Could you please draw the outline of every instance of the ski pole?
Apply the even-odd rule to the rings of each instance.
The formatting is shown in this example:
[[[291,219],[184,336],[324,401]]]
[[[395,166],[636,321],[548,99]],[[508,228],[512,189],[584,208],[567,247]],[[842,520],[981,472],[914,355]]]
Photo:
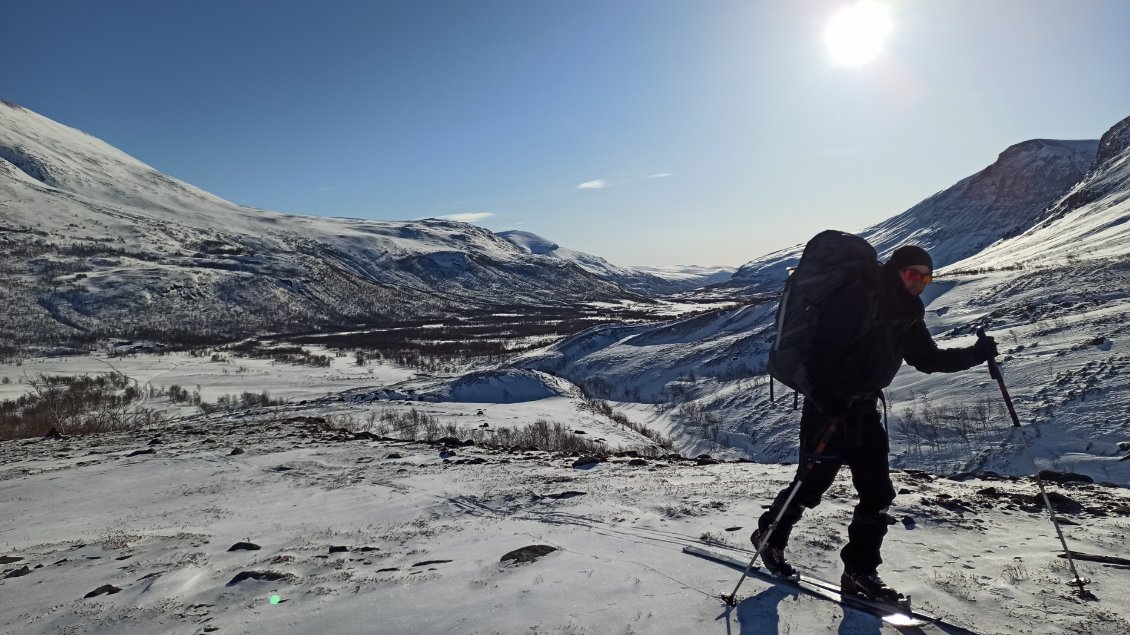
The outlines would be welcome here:
[[[805,478],[809,476],[817,461],[814,457],[820,455],[825,449],[838,427],[839,418],[832,417],[829,421],[814,451],[806,464],[804,474],[796,480],[785,502],[768,528],[765,536],[757,547],[756,551],[731,594],[721,596],[724,602],[730,606],[736,606],[736,594],[744,581],[767,546],[771,537],[776,530],[785,513],[789,509]]]
[[[1061,528],[1044,486],[1042,477],[1036,472],[1036,482],[1046,506],[1074,578],[1071,584],[1078,586],[1080,596],[1085,598],[1094,596],[1085,589],[1086,580],[1079,576]],[[990,357],[987,361],[991,377],[997,381],[1015,428],[1021,426],[1010,396],[1004,383],[1002,374],[994,358]],[[985,328],[980,327],[977,331],[978,338],[985,338]]]
[[[994,357],[989,357],[987,363],[991,378],[996,380],[1005,402],[1008,411],[1013,422],[1014,427],[1020,427],[1021,425],[1010,396],[1005,385],[1001,371]],[[983,339],[986,335],[984,327],[979,327],[976,332],[979,339]]]
[[[1070,584],[1074,585],[1078,587],[1080,596],[1086,598],[1094,598],[1093,594],[1085,589],[1085,584],[1089,581],[1079,576],[1073,559],[1053,509],[1049,498],[1045,490],[1042,479],[1038,471],[1036,475],[1037,484],[1044,501],[1047,508],[1069,564],[1074,579]]]

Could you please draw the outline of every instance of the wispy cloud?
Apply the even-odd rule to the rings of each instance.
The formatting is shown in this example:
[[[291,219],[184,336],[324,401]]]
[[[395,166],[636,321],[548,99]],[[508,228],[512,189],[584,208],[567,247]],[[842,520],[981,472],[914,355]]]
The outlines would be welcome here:
[[[494,213],[486,212],[470,212],[466,213],[459,213],[435,217],[438,219],[469,223],[475,223],[486,219],[495,215]]]
[[[648,175],[648,179],[654,179],[667,178],[673,176],[669,173],[655,173],[657,174]]]
[[[332,187],[327,186],[323,186],[321,187],[317,187],[314,191],[321,193],[333,191],[335,189]]]
[[[602,189],[606,187],[606,182],[603,180],[597,179],[599,180],[593,180],[582,183],[577,186],[577,189]]]

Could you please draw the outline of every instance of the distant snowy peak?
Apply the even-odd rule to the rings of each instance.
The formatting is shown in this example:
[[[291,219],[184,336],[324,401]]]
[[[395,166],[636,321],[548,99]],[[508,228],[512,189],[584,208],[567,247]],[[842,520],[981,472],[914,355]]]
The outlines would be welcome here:
[[[732,267],[693,265],[671,265],[669,266],[636,266],[635,269],[672,281],[685,280],[694,282],[697,286],[712,285],[728,281],[736,269]]]
[[[514,230],[498,232],[498,235],[509,241],[527,253],[538,255],[553,255],[559,249],[559,245],[530,232]]]
[[[1002,152],[993,164],[920,202],[906,211],[876,225],[858,232],[872,243],[883,258],[899,246],[908,243],[920,245],[931,253],[936,267],[940,268],[973,255],[1001,239],[1021,234],[1048,216],[1049,208],[1081,181],[1095,161],[1100,142],[1092,140],[1070,141],[1035,139],[1013,145]],[[778,290],[785,279],[787,268],[795,265],[803,249],[802,244],[761,257],[741,267],[729,285],[755,292]]]
[[[497,234],[528,254],[572,262],[584,269],[598,275],[607,276],[613,276],[630,274],[629,270],[616,266],[601,257],[564,248],[553,242],[535,234],[523,231],[509,230]]]
[[[619,285],[645,295],[664,295],[688,291],[729,279],[733,270],[720,267],[692,266],[650,267],[622,267],[615,265],[600,257],[562,247],[557,243],[530,232],[514,230],[508,230],[497,234],[512,243],[524,252],[533,255],[569,262],[589,272],[614,282]]]

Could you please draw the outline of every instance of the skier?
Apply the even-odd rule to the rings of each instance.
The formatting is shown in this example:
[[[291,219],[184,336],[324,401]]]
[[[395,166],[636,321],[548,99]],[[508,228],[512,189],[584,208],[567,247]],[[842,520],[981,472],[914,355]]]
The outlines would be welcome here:
[[[970,368],[996,355],[997,345],[991,336],[982,338],[969,348],[939,349],[924,324],[924,305],[919,297],[932,279],[933,265],[930,255],[920,247],[909,245],[898,248],[881,268],[871,290],[863,280],[838,290],[819,309],[820,315],[832,317],[815,322],[803,364],[811,388],[806,392],[800,426],[800,462],[795,480],[777,495],[771,508],[761,516],[751,539],[758,549],[797,481],[800,487],[761,553],[767,570],[782,578],[798,575],[784,554],[791,530],[805,509],[817,506],[842,465],[848,464],[859,499],[848,529],[848,541],[841,551],[844,568],[841,580],[841,591],[883,602],[898,602],[902,596],[884,582],[877,573],[882,542],[889,524],[888,508],[896,494],[888,471],[889,442],[877,405],[882,390],[890,384],[904,360],[921,372],[954,372]],[[814,456],[812,452],[822,439],[826,444],[823,452]],[[825,438],[832,422],[837,423],[830,437]]]

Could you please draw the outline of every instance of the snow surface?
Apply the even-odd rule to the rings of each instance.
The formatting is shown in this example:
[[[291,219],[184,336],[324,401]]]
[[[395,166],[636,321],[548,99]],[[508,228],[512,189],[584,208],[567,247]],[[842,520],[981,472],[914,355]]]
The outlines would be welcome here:
[[[573,467],[574,457],[538,452],[374,440],[347,434],[309,419],[347,407],[359,416],[382,409],[433,408],[433,404],[361,403],[284,406],[252,417],[188,417],[142,434],[0,443],[0,558],[1,632],[23,633],[672,633],[878,633],[886,630],[875,617],[751,580],[744,581],[737,608],[728,612],[718,598],[736,585],[738,572],[679,552],[684,544],[723,544],[739,557],[749,557],[747,538],[756,517],[792,476],[792,466],[615,457],[585,468]],[[1091,562],[1077,563],[1097,601],[1074,597],[1049,517],[1032,502],[1036,485],[1029,479],[949,480],[917,472],[894,473],[898,498],[882,571],[888,581],[913,596],[915,605],[973,633],[1124,633],[1130,630],[1130,569]],[[1050,486],[1079,504],[1060,514],[1073,550],[1122,556],[1130,522],[1130,493],[1120,487]],[[845,472],[819,507],[804,516],[791,543],[793,561],[828,579],[839,574],[838,553],[854,497]],[[475,425],[506,426],[513,412],[494,406],[441,404]],[[532,545],[552,546],[553,552],[525,564],[503,564],[502,555]],[[106,584],[121,592],[83,599]],[[259,551],[228,551],[239,542],[255,543]]]

